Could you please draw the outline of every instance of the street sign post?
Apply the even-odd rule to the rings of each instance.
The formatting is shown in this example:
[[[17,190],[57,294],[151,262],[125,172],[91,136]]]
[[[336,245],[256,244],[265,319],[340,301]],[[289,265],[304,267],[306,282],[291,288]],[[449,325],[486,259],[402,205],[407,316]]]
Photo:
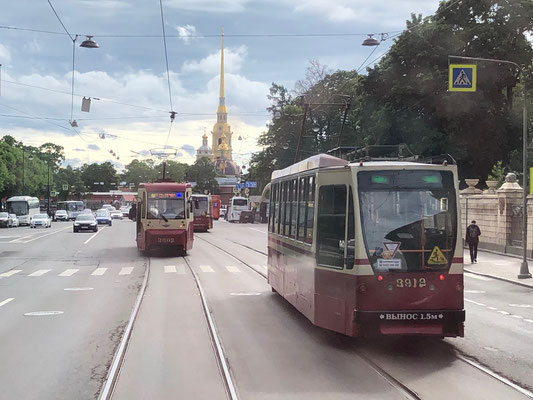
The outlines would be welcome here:
[[[257,182],[253,181],[249,181],[245,182],[245,187],[248,188],[256,188],[257,186]]]
[[[474,64],[449,64],[449,92],[476,92],[477,74],[477,66]]]

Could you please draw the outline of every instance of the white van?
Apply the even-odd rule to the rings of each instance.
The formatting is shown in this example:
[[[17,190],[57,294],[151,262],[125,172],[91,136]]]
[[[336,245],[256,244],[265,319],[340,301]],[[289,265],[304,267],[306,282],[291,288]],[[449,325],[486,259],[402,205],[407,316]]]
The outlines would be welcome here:
[[[240,221],[240,216],[242,211],[250,211],[250,202],[248,198],[244,197],[233,197],[230,201],[227,210],[227,220],[230,222]]]

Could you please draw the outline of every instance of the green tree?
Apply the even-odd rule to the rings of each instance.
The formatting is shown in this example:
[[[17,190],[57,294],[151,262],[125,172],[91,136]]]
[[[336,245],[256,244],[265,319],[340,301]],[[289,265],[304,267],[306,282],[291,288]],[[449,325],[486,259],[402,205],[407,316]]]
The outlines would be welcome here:
[[[170,160],[166,160],[166,178],[172,180],[176,182],[182,182],[185,180],[185,176],[186,172],[190,165]],[[155,167],[155,169],[158,177],[162,177],[162,162]]]
[[[158,179],[158,173],[155,167],[155,163],[152,159],[145,160],[141,160],[133,159],[129,164],[125,166],[124,171],[121,176],[121,179],[129,184],[133,183],[137,187],[139,183],[144,182],[152,182]]]
[[[206,190],[210,193],[218,193],[218,184],[215,178],[216,176],[216,172],[215,167],[212,161],[207,158],[200,158],[192,165],[187,169],[186,176],[187,181],[196,182],[196,185],[193,190],[197,193],[205,193]]]
[[[100,164],[96,163],[88,164],[84,164],[80,169],[80,175],[84,185],[85,186],[93,191],[108,191],[112,189],[116,189],[118,178],[116,170],[111,162],[108,161]]]

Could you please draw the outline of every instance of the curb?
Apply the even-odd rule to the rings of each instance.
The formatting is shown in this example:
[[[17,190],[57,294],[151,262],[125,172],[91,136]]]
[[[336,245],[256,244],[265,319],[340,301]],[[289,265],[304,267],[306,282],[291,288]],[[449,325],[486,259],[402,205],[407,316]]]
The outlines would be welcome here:
[[[473,271],[466,268],[464,268],[464,271],[472,274],[486,277],[510,283],[524,287],[528,288],[533,289],[533,284],[529,284],[520,282],[515,280],[494,275]]]

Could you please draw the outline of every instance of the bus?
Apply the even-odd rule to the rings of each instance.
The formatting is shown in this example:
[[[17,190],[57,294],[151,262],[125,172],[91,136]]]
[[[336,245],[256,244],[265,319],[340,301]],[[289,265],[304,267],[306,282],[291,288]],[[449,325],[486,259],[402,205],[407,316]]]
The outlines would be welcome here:
[[[68,217],[71,220],[75,220],[77,216],[81,213],[82,213],[85,208],[84,202],[82,201],[61,201],[57,202],[57,210],[63,210],[67,211]]]
[[[268,281],[274,291],[281,295],[315,325],[350,336],[397,335],[424,335],[440,337],[464,337],[463,249],[458,230],[460,226],[458,177],[456,165],[393,161],[373,161],[352,163],[323,153],[272,173],[268,230]]]
[[[138,188],[136,210],[136,240],[139,251],[143,252],[159,248],[175,249],[183,254],[192,249],[194,237],[193,228],[193,212],[192,191],[190,183],[177,183],[165,180],[152,183],[141,183]]]
[[[213,228],[212,207],[212,200],[210,195],[194,194],[192,195],[193,203],[194,225],[194,231],[202,231],[207,232],[208,230]]]
[[[233,224],[236,220],[239,223],[242,211],[250,211],[250,203],[248,198],[244,197],[239,197],[235,196],[230,199],[227,210],[227,217],[226,219]]]
[[[6,203],[7,207],[7,212],[11,214],[15,214],[17,216],[20,225],[29,225],[32,217],[40,212],[40,206],[39,199],[35,197],[27,196],[15,196],[8,199]]]
[[[212,209],[212,218],[217,221],[220,217],[221,201],[220,195],[211,195]]]

